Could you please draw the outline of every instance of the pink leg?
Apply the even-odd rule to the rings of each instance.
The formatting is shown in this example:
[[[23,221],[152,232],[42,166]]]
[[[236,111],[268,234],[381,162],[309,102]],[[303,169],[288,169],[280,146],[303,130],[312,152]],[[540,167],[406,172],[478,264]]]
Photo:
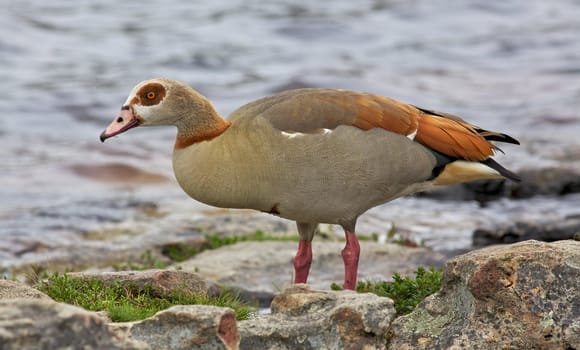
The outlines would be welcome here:
[[[294,281],[295,284],[300,283],[307,283],[307,280],[312,260],[312,248],[310,240],[299,240],[299,246],[298,251],[294,259],[295,278]]]
[[[360,246],[357,238],[355,234],[351,232],[345,230],[346,242],[345,248],[342,251],[342,255],[345,267],[345,271],[344,288],[348,290],[353,290],[356,288],[357,280],[357,276],[358,264],[360,252]]]

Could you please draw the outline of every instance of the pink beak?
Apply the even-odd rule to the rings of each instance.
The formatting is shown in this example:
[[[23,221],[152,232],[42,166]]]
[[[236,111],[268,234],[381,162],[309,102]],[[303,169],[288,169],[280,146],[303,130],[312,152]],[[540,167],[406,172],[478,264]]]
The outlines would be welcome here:
[[[106,129],[100,136],[100,140],[103,142],[107,139],[114,136],[122,133],[132,128],[137,127],[141,123],[139,119],[135,116],[132,110],[129,106],[122,106],[121,110],[116,118]]]

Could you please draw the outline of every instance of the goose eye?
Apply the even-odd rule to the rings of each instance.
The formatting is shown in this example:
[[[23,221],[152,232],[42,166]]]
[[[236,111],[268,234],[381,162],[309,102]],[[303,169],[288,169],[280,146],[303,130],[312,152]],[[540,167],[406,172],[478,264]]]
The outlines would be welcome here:
[[[136,97],[138,104],[145,106],[152,106],[160,104],[163,100],[167,93],[166,89],[161,83],[155,82],[150,82],[144,86],[136,93]]]

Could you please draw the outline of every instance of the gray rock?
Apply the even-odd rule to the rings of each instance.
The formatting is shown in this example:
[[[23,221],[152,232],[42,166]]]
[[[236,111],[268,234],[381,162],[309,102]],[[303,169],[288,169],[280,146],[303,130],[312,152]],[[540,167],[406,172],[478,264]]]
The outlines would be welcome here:
[[[94,313],[69,305],[41,299],[14,299],[0,301],[0,349],[5,350],[51,350],[68,349],[97,350],[106,349],[143,350],[151,348],[142,343],[117,337],[114,332],[110,331],[105,321]]]
[[[419,194],[419,196],[443,200],[474,200],[483,203],[505,197],[515,199],[523,199],[541,195],[552,195],[561,196],[580,192],[580,173],[576,170],[564,168],[536,168],[517,171],[523,180],[518,183],[512,181],[500,180],[484,180],[451,186],[442,187],[435,190]]]
[[[15,299],[19,298],[30,299],[35,299],[52,300],[49,296],[29,286],[19,282],[15,281],[0,279],[0,300]]]
[[[97,279],[102,281],[106,284],[121,284],[129,288],[143,291],[148,290],[152,296],[168,296],[176,292],[188,294],[198,294],[203,295],[217,293],[215,286],[208,284],[197,274],[192,272],[169,270],[148,270],[144,271],[97,272],[69,273],[68,276],[83,279]]]
[[[576,170],[565,168],[542,168],[540,169],[530,169],[519,172],[522,177],[522,183],[512,183],[508,189],[511,198],[527,198],[538,195],[565,195],[580,192],[580,174]]]
[[[348,291],[337,292],[333,291],[320,291],[312,290],[304,285],[297,285],[276,296],[272,304],[272,314],[253,319],[238,322],[241,338],[240,349],[269,349],[273,350],[300,349],[384,349],[386,345],[385,337],[395,314],[392,299],[379,297],[373,294],[360,294]]]
[[[238,349],[240,338],[237,327],[234,311],[228,308],[198,305],[188,305],[184,306],[174,306],[158,313],[152,317],[142,321],[115,324],[111,324],[111,328],[121,339],[134,340],[148,344],[153,349],[161,350],[220,349]]]
[[[427,298],[410,314],[396,319],[391,327],[389,349],[580,349],[580,242],[568,240],[551,243],[529,241],[512,245],[485,248],[452,259],[445,265],[443,285],[441,291]]]
[[[517,222],[512,224],[495,227],[485,228],[479,228],[473,232],[473,247],[481,247],[493,244],[501,244],[518,242],[531,239],[550,242],[560,240],[570,239],[580,232],[580,217],[569,217],[564,219],[552,220],[546,220],[538,222]]]
[[[197,271],[204,278],[215,283],[241,290],[246,298],[256,298],[262,307],[268,307],[275,293],[293,284],[293,258],[296,253],[298,243],[289,241],[267,241],[265,242],[243,242],[213,250],[205,251],[189,260],[176,265],[187,271]],[[359,279],[388,280],[396,272],[403,274],[411,274],[419,266],[442,266],[445,259],[444,255],[425,248],[414,248],[393,244],[381,244],[369,241],[361,241],[361,258],[359,264]],[[333,241],[313,241],[313,261],[308,283],[312,288],[324,290],[329,289],[332,282],[343,283],[344,275],[343,261],[340,253],[346,243]]]

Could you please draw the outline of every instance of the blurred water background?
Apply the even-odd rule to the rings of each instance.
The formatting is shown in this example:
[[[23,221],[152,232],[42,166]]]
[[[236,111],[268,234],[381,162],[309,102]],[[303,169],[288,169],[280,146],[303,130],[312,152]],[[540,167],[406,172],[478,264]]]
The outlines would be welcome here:
[[[384,95],[427,108],[458,114],[487,129],[500,130],[520,139],[522,146],[505,146],[506,155],[496,159],[512,170],[548,166],[580,168],[580,2],[573,0],[439,1],[421,0],[301,1],[213,0],[205,1],[21,0],[0,2],[0,267],[6,269],[59,255],[82,255],[85,249],[99,250],[172,233],[204,215],[207,208],[187,198],[172,178],[171,155],[175,130],[139,128],[101,145],[97,137],[116,114],[131,88],[139,81],[163,75],[185,81],[212,100],[217,110],[225,116],[244,103],[282,89],[307,86],[355,89]],[[578,195],[561,198],[537,197],[524,201],[499,200],[482,209],[474,202],[444,202],[423,198],[404,198],[372,210],[361,219],[361,232],[386,231],[392,223],[437,250],[469,248],[473,229],[484,222],[507,222],[522,218],[555,217],[577,212],[580,202]],[[105,228],[126,232],[113,241],[93,238]],[[148,205],[164,215],[145,215]]]

